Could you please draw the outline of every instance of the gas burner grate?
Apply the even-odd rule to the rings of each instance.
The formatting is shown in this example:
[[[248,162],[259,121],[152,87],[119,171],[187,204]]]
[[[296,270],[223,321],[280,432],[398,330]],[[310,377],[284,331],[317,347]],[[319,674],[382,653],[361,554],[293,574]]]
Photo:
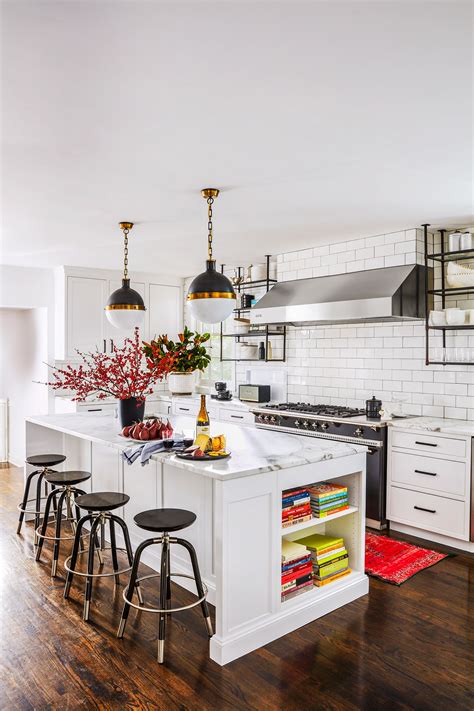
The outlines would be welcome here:
[[[299,403],[280,403],[276,405],[265,405],[266,408],[274,410],[295,412],[300,413],[304,413],[329,417],[348,418],[366,414],[364,409],[341,406],[318,404],[313,405],[308,403]]]

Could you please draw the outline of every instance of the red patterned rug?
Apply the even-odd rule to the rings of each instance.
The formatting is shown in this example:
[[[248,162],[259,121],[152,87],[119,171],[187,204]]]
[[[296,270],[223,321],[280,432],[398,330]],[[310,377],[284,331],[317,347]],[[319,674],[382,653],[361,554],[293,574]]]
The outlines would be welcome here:
[[[387,536],[366,532],[366,574],[392,584],[400,585],[419,572],[436,564],[450,555],[419,547],[404,541],[395,540]]]

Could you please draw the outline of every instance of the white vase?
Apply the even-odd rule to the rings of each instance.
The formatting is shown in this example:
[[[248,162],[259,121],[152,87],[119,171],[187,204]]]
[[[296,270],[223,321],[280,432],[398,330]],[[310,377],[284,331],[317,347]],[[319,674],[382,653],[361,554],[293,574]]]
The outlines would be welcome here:
[[[187,394],[191,394],[194,392],[195,382],[195,371],[186,373],[173,372],[168,375],[168,386],[171,394],[182,395]]]

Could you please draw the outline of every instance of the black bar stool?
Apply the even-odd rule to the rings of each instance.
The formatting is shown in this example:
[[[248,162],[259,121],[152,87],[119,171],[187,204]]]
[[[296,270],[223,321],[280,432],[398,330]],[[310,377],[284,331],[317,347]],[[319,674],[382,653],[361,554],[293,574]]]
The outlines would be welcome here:
[[[135,555],[129,585],[123,593],[125,603],[116,637],[123,638],[126,623],[131,606],[140,610],[159,614],[158,662],[163,664],[166,620],[166,615],[179,611],[189,609],[200,604],[205,620],[207,631],[210,638],[214,635],[206,598],[208,589],[202,582],[195,549],[188,541],[180,538],[170,537],[169,533],[178,531],[188,527],[196,520],[196,515],[190,511],[170,508],[149,510],[136,515],[134,519],[137,526],[145,530],[160,533],[160,537],[147,539],[138,546]],[[197,588],[198,600],[189,605],[175,608],[171,608],[171,577],[182,577],[194,580]],[[160,576],[160,595],[159,608],[148,607],[132,603],[133,589],[141,581]],[[148,546],[161,543],[161,572],[138,578],[138,569],[142,553]],[[170,544],[182,545],[189,553],[193,570],[194,576],[170,572]]]
[[[52,577],[56,576],[60,545],[61,541],[74,540],[79,512],[75,498],[86,493],[74,486],[91,478],[91,473],[83,471],[65,471],[63,472],[50,472],[44,475],[44,480],[54,487],[47,499],[42,523],[36,530],[38,541],[36,553],[36,561],[40,561],[44,540],[50,540],[54,541],[53,557],[51,573]],[[46,533],[53,503],[55,512],[55,535],[49,537]],[[61,535],[62,523],[70,523],[74,535],[69,536]],[[62,515],[64,504],[66,504],[66,515],[64,519]],[[76,516],[72,515],[74,506],[76,511]]]
[[[34,514],[35,518],[34,527],[35,533],[34,540],[34,544],[37,545],[37,536],[36,531],[40,523],[41,505],[41,501],[47,497],[48,491],[48,484],[45,485],[45,491],[46,497],[41,495],[42,482],[46,474],[52,471],[50,468],[62,463],[66,460],[66,456],[61,454],[46,454],[42,455],[34,455],[26,458],[26,463],[38,468],[30,473],[26,479],[22,502],[17,506],[20,512],[17,530],[18,535],[21,531],[25,513]],[[32,481],[35,476],[39,476],[36,483],[36,496],[33,498],[28,498]],[[35,510],[28,508],[28,505],[35,500]]]
[[[79,496],[75,502],[76,506],[89,512],[78,521],[72,554],[64,563],[67,574],[63,598],[68,599],[74,575],[86,577],[86,583],[83,616],[83,621],[88,621],[92,589],[92,583],[94,578],[114,576],[116,586],[120,581],[119,574],[130,571],[133,563],[133,554],[128,529],[124,520],[111,512],[129,502],[130,497],[125,494],[114,492],[95,492]],[[110,546],[106,548],[111,549],[113,572],[109,573],[105,572],[94,573],[94,551],[97,539],[97,530],[100,525],[101,532],[101,551],[106,550],[105,541],[105,525],[108,520],[110,535]],[[86,522],[90,522],[89,547],[83,551],[79,551],[82,528]],[[80,555],[88,553],[87,573],[76,571],[77,560]],[[115,523],[122,529],[126,549],[116,547]],[[119,569],[117,554],[118,550],[127,552],[129,564],[127,568]],[[138,581],[132,588],[136,590],[139,601],[144,603]],[[102,558],[100,558],[100,565],[104,564]]]

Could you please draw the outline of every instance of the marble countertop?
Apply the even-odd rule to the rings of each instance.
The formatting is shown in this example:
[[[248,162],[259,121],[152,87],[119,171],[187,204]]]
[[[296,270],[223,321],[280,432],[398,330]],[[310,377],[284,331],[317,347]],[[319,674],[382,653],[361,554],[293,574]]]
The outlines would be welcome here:
[[[196,393],[191,395],[172,395],[168,392],[156,392],[147,397],[146,402],[150,403],[158,401],[170,403],[182,402],[185,403],[192,401],[199,403],[200,398],[200,394]],[[206,394],[208,407],[216,406],[221,407],[227,407],[233,409],[242,409],[247,411],[252,408],[258,406],[258,403],[244,402],[235,397],[230,400],[219,400],[211,398],[210,394]],[[101,400],[95,397],[91,397],[86,400],[86,404],[117,404],[117,399],[109,397]],[[66,400],[72,400],[72,395],[55,395],[56,398]],[[267,403],[261,403],[262,406]]]
[[[474,421],[428,417],[417,417],[410,419],[394,419],[389,422],[390,426],[405,429],[411,429],[421,431],[429,431],[468,436],[474,436]]]
[[[366,451],[365,447],[326,439],[315,439],[249,427],[243,427],[227,422],[213,421],[212,430],[213,435],[224,434],[227,440],[227,449],[232,452],[231,458],[218,462],[190,462],[179,459],[172,453],[159,453],[152,455],[153,459],[166,460],[173,466],[195,472],[199,475],[217,479],[231,479],[304,465],[334,458],[347,456]],[[26,422],[50,428],[57,431],[104,445],[120,449],[130,448],[134,443],[126,440],[120,436],[118,420],[111,415],[84,413],[46,415],[27,417]],[[171,420],[176,433],[181,432],[186,436],[193,437],[195,422],[194,417],[174,416]]]

